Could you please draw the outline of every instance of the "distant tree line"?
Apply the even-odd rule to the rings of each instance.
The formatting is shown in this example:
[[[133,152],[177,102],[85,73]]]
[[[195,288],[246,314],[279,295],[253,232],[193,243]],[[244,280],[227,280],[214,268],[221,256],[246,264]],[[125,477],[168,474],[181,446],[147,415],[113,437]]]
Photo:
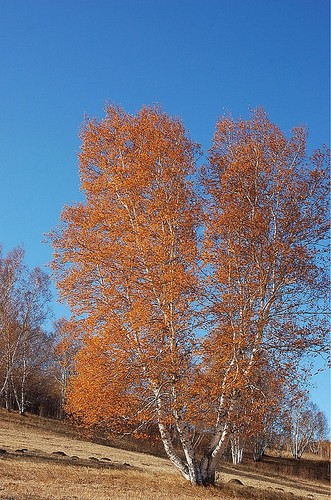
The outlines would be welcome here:
[[[0,251],[0,404],[8,410],[16,410],[22,415],[27,411],[38,414],[57,418],[61,416],[62,408],[63,376],[58,353],[56,348],[58,327],[55,325],[52,332],[47,332],[44,326],[50,315],[50,303],[51,297],[49,276],[39,268],[30,270],[24,263],[24,250],[18,246],[4,255]]]

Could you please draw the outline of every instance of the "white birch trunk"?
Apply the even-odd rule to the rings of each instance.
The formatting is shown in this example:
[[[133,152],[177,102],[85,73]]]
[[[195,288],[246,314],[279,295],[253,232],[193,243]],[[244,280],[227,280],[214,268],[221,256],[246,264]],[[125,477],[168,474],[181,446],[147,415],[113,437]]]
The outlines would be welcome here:
[[[241,440],[239,435],[236,435],[231,437],[230,441],[231,445],[231,449],[232,461],[234,465],[238,465],[238,464],[242,463],[243,453],[243,445],[242,440]]]

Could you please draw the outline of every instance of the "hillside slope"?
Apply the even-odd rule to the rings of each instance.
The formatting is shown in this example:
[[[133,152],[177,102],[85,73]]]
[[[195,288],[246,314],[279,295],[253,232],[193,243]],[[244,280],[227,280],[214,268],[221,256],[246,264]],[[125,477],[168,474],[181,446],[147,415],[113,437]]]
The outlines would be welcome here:
[[[172,466],[168,460],[143,453],[132,452],[79,439],[75,434],[59,422],[32,416],[23,417],[0,409],[0,499],[15,500],[77,499],[81,500],[132,499],[136,500],[199,499],[220,498],[224,500],[237,498],[284,499],[300,497],[324,500],[328,499],[328,487],[321,483],[267,475],[227,466],[220,468],[219,479],[224,482],[219,487],[204,489],[190,486]],[[228,483],[230,479],[240,479],[243,485]]]

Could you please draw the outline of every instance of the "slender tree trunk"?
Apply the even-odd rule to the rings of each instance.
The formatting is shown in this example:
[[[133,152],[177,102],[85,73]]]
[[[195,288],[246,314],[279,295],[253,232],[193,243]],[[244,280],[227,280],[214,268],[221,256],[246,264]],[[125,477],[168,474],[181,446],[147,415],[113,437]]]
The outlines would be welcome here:
[[[20,414],[21,414],[21,405],[20,398],[18,396],[15,385],[14,384],[14,383],[12,379],[12,384],[13,392],[17,407]]]
[[[26,360],[24,356],[23,363],[23,371],[21,383],[20,392],[20,408],[21,406],[20,413],[22,415],[24,415],[26,408],[26,390],[25,384],[27,375],[27,371]]]
[[[2,387],[1,392],[4,391],[5,397],[5,406],[6,410],[10,411],[12,409],[11,400],[10,383],[11,369],[11,365],[9,361],[10,360],[7,360],[6,373],[5,380]]]
[[[261,460],[265,452],[267,445],[266,441],[262,438],[256,438],[253,449],[253,458],[256,462]]]
[[[10,397],[10,393],[8,385],[8,379],[4,388],[5,400],[5,407],[7,411],[10,411],[11,409]]]
[[[242,463],[243,453],[243,445],[241,441],[240,436],[237,435],[230,438],[231,445],[231,449],[232,461],[234,465],[238,465],[238,464]]]
[[[159,421],[158,424],[160,434],[164,447],[165,451],[167,455],[170,460],[182,474],[187,480],[190,480],[189,470],[187,465],[178,455],[174,447],[169,431],[163,423]]]

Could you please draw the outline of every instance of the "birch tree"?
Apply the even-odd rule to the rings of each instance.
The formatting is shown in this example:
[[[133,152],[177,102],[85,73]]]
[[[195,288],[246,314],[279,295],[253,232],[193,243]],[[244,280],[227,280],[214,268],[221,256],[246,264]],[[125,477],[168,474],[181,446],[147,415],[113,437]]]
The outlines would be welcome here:
[[[0,396],[4,396],[6,409],[11,409],[12,392],[10,388],[12,375],[19,345],[19,339],[17,338],[18,320],[17,322],[18,310],[17,283],[22,275],[23,259],[24,251],[20,248],[15,248],[6,256],[0,255],[0,351],[0,361],[1,377]]]
[[[87,119],[81,130],[80,176],[85,202],[63,208],[60,225],[49,235],[55,252],[52,266],[61,299],[70,306],[71,317],[66,326],[74,344],[79,347],[75,360],[75,375],[69,379],[66,411],[84,425],[106,428],[113,432],[139,432],[148,422],[156,423],[167,455],[187,480],[196,485],[213,485],[219,460],[228,443],[232,421],[247,391],[262,402],[258,409],[263,414],[266,399],[257,383],[257,375],[268,366],[274,366],[280,381],[294,374],[293,364],[309,349],[322,350],[325,340],[322,312],[316,309],[322,285],[317,243],[324,239],[326,227],[325,155],[316,152],[309,166],[305,166],[305,138],[303,129],[296,129],[290,140],[259,110],[249,121],[222,119],[218,122],[209,162],[202,173],[206,197],[195,186],[197,157],[201,154],[199,146],[190,139],[180,120],[168,116],[158,108],[144,107],[134,116],[115,106],[107,106],[105,118],[100,121]]]
[[[249,120],[224,117],[218,121],[208,163],[202,175],[208,197],[203,248],[203,258],[206,268],[207,297],[206,312],[210,319],[211,329],[205,340],[205,369],[210,378],[209,389],[215,400],[214,433],[207,453],[216,461],[222,441],[229,431],[229,422],[234,409],[241,405],[245,408],[243,397],[248,388],[263,398],[260,388],[256,383],[256,374],[271,366],[280,383],[295,378],[304,352],[316,353],[326,348],[328,327],[326,318],[327,258],[325,236],[328,230],[328,195],[329,185],[327,176],[328,152],[324,150],[315,151],[309,160],[306,154],[306,133],[302,127],[294,128],[289,139],[272,123],[262,109],[257,109]]]
[[[289,442],[291,453],[295,459],[300,459],[306,450],[315,445],[325,437],[327,433],[327,428],[325,415],[318,409],[317,405],[311,402],[307,394],[302,393],[293,399],[289,414]]]
[[[70,378],[75,372],[75,358],[80,346],[73,342],[73,338],[70,334],[70,326],[65,318],[61,318],[54,323],[53,339],[54,359],[52,374],[56,382],[56,386],[58,387],[59,397],[59,414],[61,417],[65,417],[65,406],[68,382]]]
[[[1,377],[0,396],[4,397],[6,409],[11,409],[15,404],[22,415],[26,409],[26,396],[30,380],[36,369],[48,355],[46,347],[47,337],[42,326],[49,312],[50,293],[49,288],[49,277],[38,268],[29,271],[23,262],[24,252],[22,248],[15,248],[5,257],[0,256],[0,369]]]

